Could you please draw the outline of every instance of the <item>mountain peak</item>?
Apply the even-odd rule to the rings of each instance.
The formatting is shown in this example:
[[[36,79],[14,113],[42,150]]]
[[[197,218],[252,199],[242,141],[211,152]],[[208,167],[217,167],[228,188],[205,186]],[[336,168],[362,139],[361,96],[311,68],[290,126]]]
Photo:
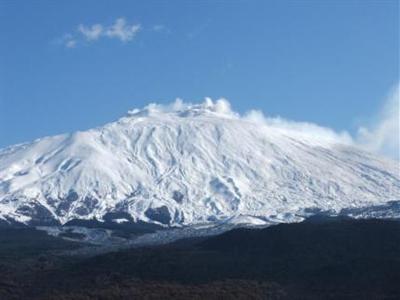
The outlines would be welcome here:
[[[182,99],[178,98],[172,103],[167,105],[163,105],[154,103],[149,104],[142,109],[135,109],[128,111],[127,117],[152,116],[162,114],[171,114],[176,115],[182,117],[189,117],[193,116],[211,114],[223,116],[228,117],[238,117],[238,114],[232,111],[230,104],[227,100],[223,98],[219,99],[214,102],[212,99],[207,97],[202,103],[195,104],[189,103],[185,103]]]
[[[242,116],[232,111],[229,102],[223,99],[213,101],[207,98],[202,104],[188,104],[179,99],[170,105],[151,104],[140,110],[133,110],[120,120],[92,130],[40,139],[31,143],[16,146],[0,152],[0,217],[28,223],[49,220],[65,223],[73,219],[102,219],[106,214],[115,212],[128,214],[135,220],[167,225],[187,225],[199,223],[238,222],[250,222],[256,224],[271,222],[296,221],[305,211],[324,210],[339,211],[346,208],[383,204],[392,199],[400,199],[400,163],[376,156],[354,147],[346,134],[340,134],[312,124],[288,122],[279,118],[265,118],[260,112],[254,111]]]

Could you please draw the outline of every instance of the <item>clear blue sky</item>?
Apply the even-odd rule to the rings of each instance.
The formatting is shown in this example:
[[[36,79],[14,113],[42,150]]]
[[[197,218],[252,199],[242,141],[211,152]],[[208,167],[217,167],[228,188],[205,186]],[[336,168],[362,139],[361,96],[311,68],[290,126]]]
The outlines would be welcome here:
[[[31,140],[43,136],[86,129],[117,119],[130,109],[143,106],[151,101],[166,103],[179,97],[192,102],[202,100],[205,96],[229,98],[235,111],[243,112],[256,107],[268,115],[280,115],[288,119],[313,122],[339,130],[355,131],[360,121],[376,114],[389,90],[399,79],[399,1],[355,1],[347,0],[325,1],[134,1],[63,1],[41,0],[22,1],[0,0],[0,147]],[[134,32],[128,41],[109,33],[117,18],[124,18],[127,26],[140,25],[140,30]],[[77,29],[81,23],[88,30],[95,24],[102,25],[102,33],[90,41]]]

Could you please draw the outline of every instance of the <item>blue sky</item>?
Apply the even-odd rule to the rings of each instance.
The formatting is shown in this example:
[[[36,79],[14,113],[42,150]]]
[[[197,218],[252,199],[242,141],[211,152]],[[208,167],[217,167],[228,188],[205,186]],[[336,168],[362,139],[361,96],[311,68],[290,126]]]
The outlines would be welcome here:
[[[338,130],[346,130],[352,133],[379,112],[389,91],[399,80],[399,1],[343,1],[160,1],[56,1],[48,0],[22,1],[0,0],[0,147],[31,140],[43,136],[86,129],[117,119],[130,109],[144,106],[150,102],[167,103],[179,97],[192,102],[201,101],[205,96],[229,99],[234,110],[241,112],[256,108],[271,116],[279,115],[291,120],[312,122]]]

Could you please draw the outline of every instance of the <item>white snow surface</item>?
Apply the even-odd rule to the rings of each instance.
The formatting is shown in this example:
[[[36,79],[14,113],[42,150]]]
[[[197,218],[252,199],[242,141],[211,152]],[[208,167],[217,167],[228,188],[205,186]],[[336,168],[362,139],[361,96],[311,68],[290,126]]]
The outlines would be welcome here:
[[[170,216],[170,225],[187,225],[214,222],[253,223],[262,224],[267,220],[289,221],[297,220],[306,208],[339,211],[344,208],[361,207],[380,204],[400,199],[400,162],[377,156],[359,149],[344,137],[339,139],[290,126],[284,126],[278,122],[260,122],[252,118],[242,117],[231,111],[228,102],[220,100],[215,103],[208,99],[202,104],[187,105],[178,101],[168,109],[155,105],[150,105],[143,109],[131,111],[119,120],[91,130],[43,138],[24,144],[9,147],[0,151],[0,219],[5,218],[27,223],[31,220],[35,208],[40,207],[61,223],[74,219],[101,219],[108,212],[121,211],[128,212],[134,219],[149,222],[158,222],[145,212],[150,208],[166,207]]]

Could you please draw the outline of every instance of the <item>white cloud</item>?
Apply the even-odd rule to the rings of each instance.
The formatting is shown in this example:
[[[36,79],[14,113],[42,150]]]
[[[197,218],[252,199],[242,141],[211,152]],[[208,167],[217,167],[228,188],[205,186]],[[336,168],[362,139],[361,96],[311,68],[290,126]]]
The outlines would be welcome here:
[[[357,142],[359,145],[370,151],[376,152],[395,159],[400,160],[400,82],[392,90],[387,98],[383,107],[376,118],[368,125],[360,127],[358,131]]]
[[[68,48],[75,48],[77,45],[77,41],[74,37],[73,35],[69,34],[65,34],[65,35],[53,41],[57,44],[58,44],[62,45]]]
[[[213,110],[218,113],[223,114],[232,114],[231,106],[229,101],[223,98],[219,99],[218,99],[213,106]]]
[[[306,136],[329,142],[336,143],[351,145],[353,144],[353,140],[350,134],[346,131],[336,132],[335,130],[312,123],[306,122],[298,122],[285,119],[281,117],[265,117],[261,111],[257,110],[251,110],[245,114],[244,118],[249,121],[270,127],[280,131],[289,132],[295,133],[302,136]]]
[[[86,26],[82,24],[81,23],[78,27],[78,32],[80,32],[88,41],[92,41],[96,40],[102,35],[103,31],[103,26],[100,24],[95,24],[91,26]]]
[[[154,25],[152,28],[152,30],[158,32],[162,31],[166,29],[164,25]]]
[[[153,25],[151,28],[151,30],[155,32],[160,33],[170,34],[171,32],[171,31],[167,26],[160,24],[156,24],[158,25]]]
[[[347,131],[337,132],[332,129],[320,126],[316,124],[304,122],[296,122],[284,119],[280,117],[265,117],[261,111],[251,111],[246,114],[245,118],[251,121],[256,122],[284,130],[295,131],[302,134],[319,137],[317,138],[344,144],[348,144],[356,146],[368,151],[400,161],[400,82],[392,90],[386,100],[381,110],[373,120],[367,125],[361,126],[356,134],[352,137]]]
[[[75,48],[77,43],[76,40],[70,39],[72,40],[68,40],[65,42],[65,46],[68,48]]]
[[[113,25],[106,29],[105,32],[105,36],[112,38],[116,38],[122,41],[123,42],[131,41],[140,30],[142,25],[138,24],[133,24],[129,25],[124,18],[118,18]]]
[[[99,24],[99,23],[91,25],[80,24],[75,32],[64,35],[59,41],[67,48],[75,48],[79,44],[86,42],[94,42],[104,38],[112,39],[116,39],[124,43],[132,41],[141,29],[141,24],[131,24],[127,22],[125,18],[117,18],[112,24],[108,25]]]

